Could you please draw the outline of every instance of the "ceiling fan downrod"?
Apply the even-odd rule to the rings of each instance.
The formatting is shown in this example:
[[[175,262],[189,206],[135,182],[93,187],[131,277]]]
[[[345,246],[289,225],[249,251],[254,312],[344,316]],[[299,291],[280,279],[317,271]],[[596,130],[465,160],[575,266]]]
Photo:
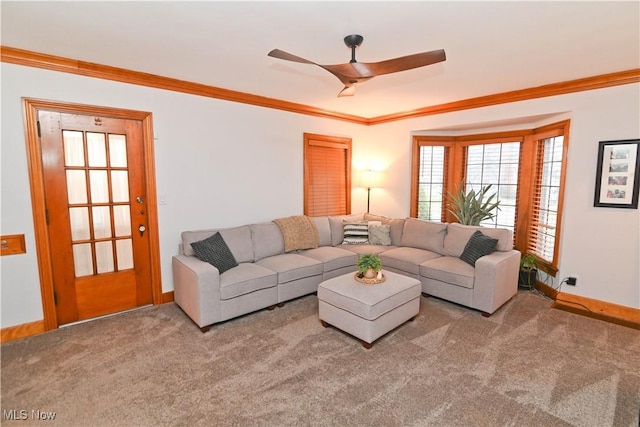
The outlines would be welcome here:
[[[361,35],[354,34],[350,35],[349,35],[344,38],[344,42],[351,50],[352,57],[349,63],[353,63],[357,62],[355,57],[355,53],[356,47],[360,46],[363,41],[363,37]]]

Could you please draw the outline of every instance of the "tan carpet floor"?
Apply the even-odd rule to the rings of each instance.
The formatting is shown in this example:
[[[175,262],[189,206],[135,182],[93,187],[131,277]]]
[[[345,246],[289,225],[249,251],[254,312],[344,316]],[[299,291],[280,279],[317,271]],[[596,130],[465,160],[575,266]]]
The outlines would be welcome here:
[[[421,298],[420,316],[381,338],[368,351],[355,339],[331,327],[323,328],[318,321],[316,295],[300,298],[272,311],[264,310],[214,326],[203,334],[174,303],[155,306],[56,330],[45,334],[1,344],[1,425],[118,426],[595,426],[638,426],[640,405],[640,331],[550,308],[552,300],[522,290],[516,297],[487,319],[478,312],[433,298]],[[37,420],[54,414],[54,420]]]

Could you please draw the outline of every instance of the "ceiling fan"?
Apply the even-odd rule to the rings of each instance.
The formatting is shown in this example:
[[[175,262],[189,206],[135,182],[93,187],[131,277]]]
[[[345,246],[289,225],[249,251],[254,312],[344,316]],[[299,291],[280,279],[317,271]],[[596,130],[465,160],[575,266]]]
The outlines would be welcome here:
[[[355,56],[356,47],[360,46],[363,40],[361,35],[353,34],[345,37],[344,42],[351,50],[351,59],[349,63],[332,65],[321,65],[278,49],[275,49],[268,53],[268,56],[280,59],[301,63],[316,65],[328,71],[338,78],[345,86],[343,90],[339,92],[338,97],[354,95],[355,91],[356,85],[367,81],[376,76],[398,72],[429,65],[446,60],[445,52],[442,49],[405,56],[373,63],[367,63],[357,62]]]

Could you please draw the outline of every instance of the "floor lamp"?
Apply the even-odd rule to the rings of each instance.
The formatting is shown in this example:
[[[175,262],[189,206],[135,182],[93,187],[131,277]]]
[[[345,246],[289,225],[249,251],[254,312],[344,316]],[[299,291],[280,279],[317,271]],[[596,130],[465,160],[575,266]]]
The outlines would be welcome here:
[[[360,179],[360,186],[367,189],[367,213],[369,213],[370,207],[370,195],[371,189],[379,186],[379,171],[367,170],[366,171],[362,171]]]

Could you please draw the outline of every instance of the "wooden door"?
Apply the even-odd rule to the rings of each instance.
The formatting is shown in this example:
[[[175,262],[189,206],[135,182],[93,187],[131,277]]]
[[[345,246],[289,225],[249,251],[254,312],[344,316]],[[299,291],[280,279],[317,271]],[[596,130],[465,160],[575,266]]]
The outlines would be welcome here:
[[[142,120],[91,116],[40,110],[38,115],[43,171],[47,229],[48,230],[56,315],[58,324],[64,324],[122,311],[152,303],[151,261],[145,188],[145,167]]]

